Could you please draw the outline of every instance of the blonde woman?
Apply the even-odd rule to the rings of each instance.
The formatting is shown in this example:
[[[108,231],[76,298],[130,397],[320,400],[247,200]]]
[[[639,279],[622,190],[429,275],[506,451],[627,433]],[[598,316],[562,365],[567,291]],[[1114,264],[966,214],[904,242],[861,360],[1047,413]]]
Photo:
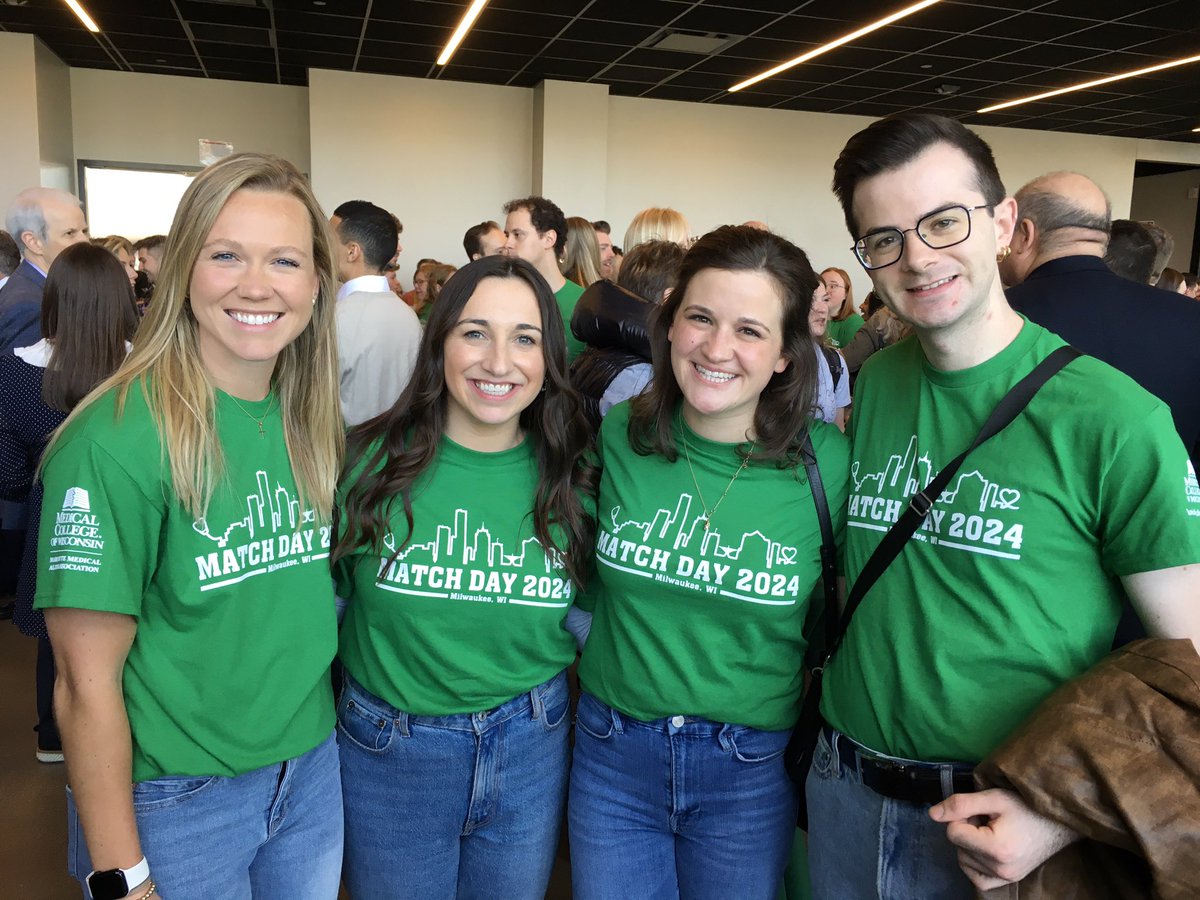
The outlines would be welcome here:
[[[667,241],[678,244],[686,250],[692,242],[688,220],[675,209],[654,207],[643,210],[634,217],[626,231],[623,251],[627,254],[636,246],[647,241],[656,240]]]
[[[70,867],[96,900],[123,898],[331,898],[337,895],[342,853],[342,812],[329,667],[336,645],[336,620],[328,566],[333,491],[342,449],[333,308],[336,286],[327,220],[303,177],[289,162],[256,154],[240,154],[219,162],[197,176],[182,199],[167,241],[153,303],[124,365],[81,402],[52,440],[42,468],[45,487],[36,605],[44,610],[59,669],[54,698],[69,772]]]
[[[594,283],[602,280],[599,242],[595,230],[589,221],[581,217],[567,217],[568,233],[561,270],[566,278],[586,289]]]
[[[847,347],[854,336],[864,324],[864,319],[855,308],[851,282],[847,272],[841,268],[831,267],[821,271],[820,276],[828,291],[829,299],[829,315],[828,338],[830,344],[835,348]]]

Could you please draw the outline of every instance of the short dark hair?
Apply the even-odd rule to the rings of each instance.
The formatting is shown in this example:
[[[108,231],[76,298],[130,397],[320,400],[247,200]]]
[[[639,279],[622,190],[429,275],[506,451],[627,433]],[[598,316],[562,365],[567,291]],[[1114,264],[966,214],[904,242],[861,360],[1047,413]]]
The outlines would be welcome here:
[[[611,236],[611,226],[606,220],[596,220],[591,223],[594,230],[601,233]]]
[[[617,284],[653,304],[663,303],[665,289],[673,287],[679,275],[685,252],[677,243],[669,241],[646,241],[632,249],[625,258],[618,273]]]
[[[791,363],[781,372],[774,373],[761,393],[754,413],[755,455],[788,467],[797,466],[818,383],[817,363],[808,322],[812,298],[820,282],[804,251],[779,235],[744,226],[723,226],[702,236],[685,255],[675,288],[653,317],[650,337],[654,372],[650,387],[632,401],[628,435],[631,447],[641,454],[657,453],[673,461],[678,457],[673,434],[675,411],[683,397],[671,365],[669,331],[685,299],[693,277],[708,269],[763,274],[778,287],[782,308],[782,354]]]
[[[1158,279],[1173,254],[1175,242],[1172,235],[1154,221],[1150,220],[1141,222],[1156,245],[1156,256],[1151,270],[1150,279]]]
[[[143,249],[161,256],[162,249],[166,241],[166,235],[160,234],[145,237],[133,243],[133,250],[134,254]]]
[[[1112,222],[1109,242],[1104,258],[1105,262],[1114,273],[1126,279],[1144,284],[1149,283],[1157,252],[1157,246],[1151,234],[1141,223],[1127,219],[1117,219]]]
[[[20,263],[21,257],[20,251],[13,237],[6,231],[0,230],[0,276],[10,276]]]
[[[45,283],[41,311],[41,332],[54,343],[54,351],[43,378],[42,399],[47,406],[68,413],[98,384],[114,372],[126,358],[126,342],[131,340],[139,322],[134,296],[124,266],[106,248],[88,243],[70,245],[60,253],[50,267]]]
[[[469,261],[473,261],[476,254],[483,255],[482,242],[483,236],[493,230],[502,230],[497,222],[488,220],[471,227],[464,235],[463,246]]]
[[[351,200],[343,203],[335,209],[333,215],[341,220],[338,226],[339,237],[344,242],[354,241],[362,247],[365,264],[380,273],[397,252],[398,234],[395,217],[388,211],[366,200]]]
[[[523,208],[529,213],[531,222],[538,234],[542,235],[551,230],[555,231],[556,239],[554,250],[556,257],[562,255],[567,240],[568,230],[566,218],[562,210],[550,200],[539,196],[532,196],[510,201],[504,205],[503,210],[506,215]]]
[[[1006,192],[991,149],[983,139],[956,120],[934,114],[918,112],[903,112],[878,120],[849,139],[834,165],[833,190],[842,207],[846,223],[852,237],[856,239],[861,236],[852,210],[854,191],[862,180],[904,166],[936,143],[945,143],[963,152],[971,162],[975,171],[977,185],[989,208],[989,212],[1005,198]]]

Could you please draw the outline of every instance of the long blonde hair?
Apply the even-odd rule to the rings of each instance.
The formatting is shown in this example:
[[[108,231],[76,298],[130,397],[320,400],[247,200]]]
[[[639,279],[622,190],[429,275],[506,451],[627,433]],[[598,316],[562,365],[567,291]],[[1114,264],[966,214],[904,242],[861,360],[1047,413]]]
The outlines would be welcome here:
[[[561,269],[565,277],[585,288],[596,282],[601,280],[599,244],[592,223],[581,217],[569,217],[567,221],[568,227],[567,239],[564,251],[564,260]]]
[[[137,383],[145,394],[161,438],[163,452],[170,464],[173,492],[191,515],[203,516],[224,470],[224,457],[216,432],[214,387],[200,357],[196,322],[190,310],[189,291],[193,269],[216,219],[230,197],[239,190],[283,193],[299,199],[309,213],[313,235],[313,260],[320,284],[311,322],[279,355],[273,377],[283,419],[286,445],[302,506],[312,505],[321,520],[329,519],[344,446],[343,427],[338,394],[338,369],[334,319],[336,280],[334,257],[325,216],[303,175],[288,160],[257,153],[242,153],[225,158],[199,173],[183,195],[166,241],[154,299],[123,365],[84,399],[51,439],[51,448],[73,419],[110,389],[117,388],[117,415],[121,415],[130,389]]]

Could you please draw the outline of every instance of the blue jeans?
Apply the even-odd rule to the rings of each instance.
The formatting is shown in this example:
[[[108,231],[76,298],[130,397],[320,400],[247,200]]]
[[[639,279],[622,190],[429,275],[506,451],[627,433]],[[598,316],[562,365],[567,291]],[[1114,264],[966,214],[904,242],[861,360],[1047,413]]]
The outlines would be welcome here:
[[[134,806],[141,845],[160,893],[169,900],[326,900],[337,897],[342,861],[342,806],[336,741],[332,734],[316,748],[296,758],[236,776],[166,777],[134,785]],[[92,869],[73,799],[68,789],[68,853],[70,873],[82,882]]]
[[[796,792],[784,769],[782,754],[789,739],[789,731],[772,732],[679,716],[645,722],[629,717],[585,692],[579,703],[568,813],[574,898],[578,900],[708,900],[773,900],[787,863],[796,825]]]
[[[568,692],[565,672],[490,711],[437,717],[410,715],[371,695],[348,674],[337,708],[346,823],[346,885],[355,900],[493,898],[542,900],[555,858],[566,795],[568,760]]]
[[[864,786],[857,768],[843,764],[824,733],[819,737],[806,785],[809,820],[809,863],[814,900],[913,900],[974,900],[976,893],[958,865],[956,850],[946,837],[946,826],[930,819],[927,806],[889,799]],[[835,730],[833,740],[837,743],[848,739]]]

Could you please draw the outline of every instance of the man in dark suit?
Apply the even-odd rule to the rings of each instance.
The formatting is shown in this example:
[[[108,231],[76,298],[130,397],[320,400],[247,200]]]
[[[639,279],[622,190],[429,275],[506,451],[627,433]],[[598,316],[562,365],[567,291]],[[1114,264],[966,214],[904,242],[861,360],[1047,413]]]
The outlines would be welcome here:
[[[10,353],[14,348],[35,344],[41,339],[40,316],[43,286],[50,266],[61,251],[71,244],[85,242],[89,239],[87,224],[78,198],[65,191],[43,188],[30,188],[20,193],[6,215],[6,228],[16,242],[23,258],[0,292],[0,353]]]
[[[1100,359],[1125,373],[1169,405],[1179,434],[1196,462],[1200,428],[1200,316],[1200,304],[1185,297],[1119,277],[1103,263],[1112,212],[1103,191],[1091,180],[1077,173],[1061,172],[1041,176],[1023,187],[1015,194],[1018,204],[1018,222],[1008,257],[999,266],[1012,308],[1054,332],[1085,353]]]

